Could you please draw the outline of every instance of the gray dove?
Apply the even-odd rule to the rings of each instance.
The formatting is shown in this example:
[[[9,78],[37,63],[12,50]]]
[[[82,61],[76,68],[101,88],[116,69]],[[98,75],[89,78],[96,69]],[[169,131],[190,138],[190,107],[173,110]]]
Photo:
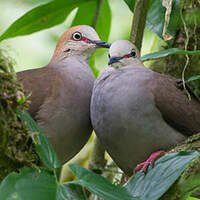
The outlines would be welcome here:
[[[170,76],[157,73],[145,67],[140,60],[140,55],[138,50],[131,42],[124,40],[118,40],[113,43],[109,50],[109,67],[100,74],[94,85],[91,103],[91,119],[94,130],[100,141],[117,165],[128,175],[133,175],[133,170],[137,164],[142,162],[147,159],[149,155],[156,151],[159,151],[154,154],[148,159],[148,163],[156,157],[165,150],[173,147],[193,134],[200,132],[200,104],[195,98],[189,99],[176,85],[176,79]],[[142,166],[146,165],[145,161]]]
[[[93,28],[85,25],[73,27],[66,31],[60,38],[58,42],[52,58],[50,62],[47,66],[37,69],[32,69],[17,73],[18,79],[22,82],[27,93],[31,93],[32,94],[30,98],[31,102],[29,110],[32,117],[36,120],[40,127],[45,133],[58,155],[63,164],[79,152],[87,141],[92,131],[92,127],[90,119],[90,103],[94,79],[93,74],[88,63],[90,55],[99,47],[110,47],[107,43],[100,41],[99,36]]]

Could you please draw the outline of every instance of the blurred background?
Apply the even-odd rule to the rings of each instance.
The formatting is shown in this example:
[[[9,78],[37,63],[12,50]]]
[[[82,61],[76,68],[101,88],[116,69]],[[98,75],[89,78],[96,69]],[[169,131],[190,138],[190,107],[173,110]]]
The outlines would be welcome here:
[[[170,22],[167,28],[169,32],[173,37],[173,41],[166,42],[162,38],[163,28],[166,21],[165,16],[165,9],[163,6],[163,0],[150,0],[148,13],[149,17],[146,21],[146,27],[144,31],[143,41],[141,51],[141,56],[164,49],[176,48],[194,51],[200,49],[200,0],[173,0],[172,12],[170,16]],[[57,26],[28,35],[24,36],[16,37],[0,42],[0,50],[3,49],[15,62],[14,66],[16,72],[28,69],[43,67],[48,64],[53,54],[58,38],[73,24],[77,24],[80,19],[85,22],[90,14],[92,15],[91,4],[88,6],[91,2],[87,1],[87,5],[79,6],[84,9],[84,18],[79,16],[79,20],[76,19],[78,8],[72,10],[64,22]],[[101,23],[99,27],[103,28],[105,25],[105,30],[109,31],[108,42],[112,43],[113,41],[121,39],[129,39],[132,25],[133,15],[132,9],[134,0],[106,0],[107,7],[99,16]],[[148,67],[154,70],[165,74],[169,74],[178,78],[182,77],[183,70],[187,67],[185,75],[186,79],[192,76],[200,74],[200,60],[198,55],[192,55],[188,57],[188,65],[186,66],[187,60],[185,55],[172,55],[155,61],[150,61],[143,63]],[[0,0],[0,9],[1,13],[0,20],[0,36],[5,32],[10,25],[30,10],[42,4],[49,2],[51,0]],[[94,145],[95,134],[93,133],[87,144],[84,147],[70,162],[82,165],[88,168],[88,161],[91,155]],[[108,49],[100,49],[95,52],[93,59],[95,68],[100,72],[107,66],[108,58]],[[62,172],[61,181],[68,181],[74,178],[68,166],[68,162],[64,167]],[[107,153],[106,156],[109,164],[114,166],[115,171],[113,175],[109,172],[103,174],[111,181],[116,174],[121,174],[120,170],[113,164],[111,159]],[[194,92],[200,96],[200,79],[191,84]],[[101,31],[97,30],[101,39],[107,38],[106,31]],[[111,10],[111,23],[108,17],[109,5]],[[181,12],[184,16],[181,22],[179,21]],[[183,21],[187,26],[187,36]],[[22,26],[23,30],[19,30],[20,33],[24,31],[24,27]],[[111,25],[110,32],[107,28]],[[185,44],[188,39],[188,46]],[[34,24],[31,29],[35,29]],[[13,29],[16,34],[17,30]],[[55,15],[59,17],[63,15]],[[28,31],[30,31],[28,26]]]
[[[15,60],[15,70],[18,72],[27,69],[43,67],[48,64],[52,56],[58,39],[72,24],[78,9],[74,9],[63,23],[54,27],[25,36],[16,37],[0,42],[0,49],[7,51],[7,54]],[[162,20],[164,21],[165,9],[160,11],[159,7],[155,4],[154,5],[151,19],[157,14],[155,21],[155,27],[153,32],[146,28],[145,28],[141,52],[141,56],[166,48],[176,47],[184,49],[185,41],[184,29],[179,27],[174,26],[174,32],[176,32],[176,37],[174,37],[174,43],[171,47],[154,32],[162,31]],[[111,28],[108,40],[111,43],[116,40],[121,39],[129,39],[132,23],[133,14],[125,2],[127,0],[108,0],[111,11]],[[1,12],[0,23],[0,35],[15,21],[30,10],[35,7],[44,3],[49,2],[49,0],[0,0],[0,7]],[[180,78],[186,61],[185,59],[185,55],[175,55],[158,62],[150,61],[143,63],[148,67],[153,65],[157,67],[153,69],[163,73],[170,74]],[[200,39],[200,29],[198,25],[200,24],[200,9],[196,10],[198,14],[196,18],[190,15],[196,8],[194,9],[186,9],[186,17],[189,30],[189,34],[190,44],[188,49],[193,50],[199,49]],[[89,157],[90,157],[93,145],[94,133],[88,143],[77,156],[73,158],[70,162],[77,163],[87,167]],[[105,49],[100,49],[95,52],[95,68],[101,71],[107,66],[108,59],[107,50]],[[200,73],[199,59],[196,55],[190,58],[189,67],[187,73],[187,77]],[[70,180],[73,178],[69,169],[65,166],[64,172],[62,176],[62,180]],[[200,95],[200,82],[194,86]],[[196,41],[193,41],[194,36],[198,36]],[[156,0],[159,2],[161,6],[162,0]],[[158,18],[163,15],[163,19]],[[197,19],[193,24],[193,19]],[[111,160],[107,154],[107,159],[108,157],[110,162]],[[176,0],[177,4],[181,1]],[[101,34],[99,33],[100,38],[102,39]],[[177,19],[174,14],[174,19]],[[103,19],[106,20],[106,15]]]

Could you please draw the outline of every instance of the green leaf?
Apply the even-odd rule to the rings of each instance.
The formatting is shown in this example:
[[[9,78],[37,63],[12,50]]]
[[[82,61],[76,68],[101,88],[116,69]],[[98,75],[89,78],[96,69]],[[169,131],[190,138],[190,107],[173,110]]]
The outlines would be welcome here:
[[[163,50],[156,52],[148,54],[147,54],[142,57],[141,58],[142,61],[146,61],[154,59],[156,59],[168,56],[174,54],[181,54],[196,55],[200,55],[200,50],[195,51],[191,51],[183,50],[176,48],[171,48],[169,49]]]
[[[69,166],[72,171],[76,176],[76,181],[70,182],[72,183],[80,185],[87,188],[89,191],[95,194],[100,197],[104,198],[106,200],[131,200],[140,200],[137,198],[135,198],[130,195],[126,190],[125,188],[111,184],[108,180],[101,176],[82,167],[78,165],[74,164],[70,164]]]
[[[129,9],[133,12],[135,5],[136,0],[124,0],[124,2],[128,5]]]
[[[96,8],[97,1],[90,1],[92,2],[84,3],[81,5],[80,6],[77,11],[76,15],[73,20],[71,26],[82,25],[90,25],[91,27],[93,20]]]
[[[197,76],[193,76],[186,80],[185,82],[188,82],[200,79],[200,75],[195,75]]]
[[[160,38],[164,38],[162,36],[165,19],[165,14],[166,8],[162,6],[162,1],[164,0],[154,0],[151,5],[148,11],[146,22],[146,26],[153,32],[157,34]],[[178,26],[179,26],[180,22],[180,7],[179,9],[180,0],[173,0],[172,7],[172,12],[171,12],[169,25],[167,29],[168,33],[173,36],[174,36]]]
[[[141,172],[136,173],[136,175],[130,180],[126,186],[126,188],[132,195],[136,195],[137,196],[143,200],[156,200],[160,198],[170,187],[178,178],[181,174],[187,165],[198,156],[199,156],[199,152],[195,151],[182,151],[180,152],[167,154],[156,161],[153,168],[149,168],[147,173],[145,174]]]
[[[3,200],[45,200],[86,200],[83,192],[83,188],[81,186],[69,183],[59,184],[56,179],[56,178],[53,174],[42,168],[34,169],[25,167],[20,170],[20,173],[12,173],[7,176],[3,181],[0,186],[0,199]]]
[[[26,110],[20,110],[18,107],[17,112],[21,120],[26,123],[28,127],[32,132],[36,132],[35,137],[34,135],[36,150],[39,156],[42,161],[47,167],[53,171],[58,168],[60,168],[60,162],[52,146],[49,142],[42,130],[39,128],[37,124],[32,118]]]
[[[90,0],[54,0],[50,2],[39,6],[35,8],[34,8],[26,13],[21,17],[14,22],[0,37],[0,41],[4,40],[5,39],[12,38],[17,36],[26,35],[45,29],[52,27],[59,24],[63,22],[71,11],[85,2],[92,1]]]
[[[0,199],[3,200],[37,200],[35,199],[42,200],[55,200],[56,194],[56,190],[57,186],[56,179],[51,173],[43,169],[38,169],[38,170],[26,167],[22,169],[21,168],[20,173],[12,173],[7,176],[2,182],[0,186]]]
[[[57,191],[56,200],[67,200],[65,199],[70,200],[87,200],[87,199],[84,194],[83,189],[81,186],[74,184],[69,183],[65,183],[60,185],[59,186]]]
[[[198,198],[190,197],[186,200],[200,200]]]
[[[111,25],[111,19],[112,19],[110,6],[109,5],[108,0],[104,0],[98,19],[96,26],[96,30],[97,32],[100,36],[101,40],[106,41],[107,41],[109,36]]]

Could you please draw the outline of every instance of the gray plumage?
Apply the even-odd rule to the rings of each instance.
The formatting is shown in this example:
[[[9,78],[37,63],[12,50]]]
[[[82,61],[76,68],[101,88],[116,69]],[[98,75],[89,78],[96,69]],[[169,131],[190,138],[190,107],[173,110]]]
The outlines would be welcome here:
[[[92,127],[90,119],[90,103],[94,79],[93,74],[88,63],[89,58],[94,51],[98,48],[104,47],[108,48],[110,45],[100,40],[98,35],[92,27],[85,25],[80,25],[68,29],[59,39],[50,64],[42,68],[29,70],[17,73],[18,78],[22,82],[27,93],[32,93],[30,100],[31,100],[29,111],[32,117],[36,120],[40,127],[45,133],[56,151],[62,163],[66,162],[79,152],[88,139],[92,131]]]
[[[134,63],[130,60],[131,65],[123,66],[117,69],[109,67],[99,76],[94,85],[91,103],[91,118],[93,127],[102,144],[116,163],[127,175],[131,175],[137,164],[144,161],[154,152],[158,150],[166,150],[174,146],[178,143],[184,140],[189,136],[200,131],[200,104],[194,98],[190,101],[184,93],[176,87],[176,79],[172,77],[164,75],[154,72],[147,68],[139,61]]]
[[[94,77],[88,64],[79,57],[78,56],[65,59],[62,63],[52,63],[45,67],[39,69],[20,72],[17,75],[19,79],[23,84],[27,93],[32,92],[31,98],[30,113],[38,123],[40,127],[46,134],[60,158],[62,162],[64,162],[72,158],[76,154],[77,154],[87,141],[92,131],[92,128],[90,120],[90,113],[89,111],[90,101],[94,79]]]

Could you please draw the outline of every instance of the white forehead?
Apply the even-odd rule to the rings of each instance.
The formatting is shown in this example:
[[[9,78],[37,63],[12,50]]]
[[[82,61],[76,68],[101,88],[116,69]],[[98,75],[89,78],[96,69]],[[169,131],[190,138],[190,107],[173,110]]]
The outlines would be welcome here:
[[[73,32],[76,32],[77,31],[81,33],[82,35],[83,36],[91,40],[100,40],[100,39],[96,31],[91,27],[86,25],[83,25],[79,27],[79,29],[78,27],[76,31]]]
[[[110,56],[114,56],[121,57],[130,53],[131,53],[131,50],[134,49],[135,49],[135,47],[132,43],[127,40],[118,40],[113,43],[112,44],[109,50],[109,52]]]

